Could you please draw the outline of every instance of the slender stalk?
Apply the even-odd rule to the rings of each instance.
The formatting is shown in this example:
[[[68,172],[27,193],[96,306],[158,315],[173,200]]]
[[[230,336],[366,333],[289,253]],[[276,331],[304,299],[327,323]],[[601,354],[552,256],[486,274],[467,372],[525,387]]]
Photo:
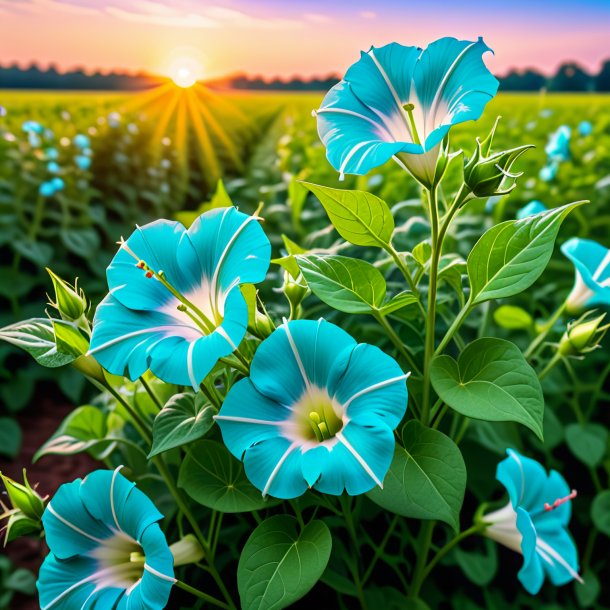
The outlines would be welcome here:
[[[206,396],[213,406],[219,411],[221,404],[219,397],[205,385],[205,381],[200,384],[200,389],[202,393]]]
[[[213,605],[223,609],[228,610],[230,606],[219,600],[179,580],[177,580],[175,584],[179,588]]]
[[[438,267],[443,242],[439,240],[438,213],[436,195],[436,189],[429,190],[431,229],[431,241],[432,251],[430,269],[428,295],[428,306],[426,318],[423,382],[423,395],[421,420],[424,425],[428,424],[430,409],[430,398],[431,394],[430,379],[430,367],[435,345],[436,302]]]
[[[124,408],[128,413],[134,426],[139,434],[147,445],[150,446],[152,441],[149,431],[149,427],[146,423],[130,404],[109,384],[105,383],[103,386]]]
[[[398,522],[399,518],[399,515],[394,515],[387,529],[385,534],[380,543],[375,549],[375,553],[369,565],[362,578],[363,587],[370,577],[379,559],[383,554],[386,546],[390,539]]]
[[[425,570],[428,558],[429,549],[431,544],[433,532],[435,525],[435,521],[425,521],[421,527],[420,534],[418,538],[417,547],[419,551],[409,593],[409,597],[418,597],[422,585],[425,579]]]
[[[539,379],[542,381],[553,368],[562,360],[562,356],[558,351],[554,355],[544,368],[538,375]]]
[[[411,368],[419,377],[422,373],[411,355],[407,350],[399,336],[391,326],[383,314],[375,310],[372,315],[383,328],[389,338],[408,363]]]
[[[351,506],[351,499],[343,495],[338,498],[339,499],[343,509],[343,514],[346,526],[352,542],[355,563],[353,565],[352,574],[356,588],[358,599],[363,610],[366,610],[367,606],[366,599],[364,595],[363,582],[359,573],[359,556],[358,539],[353,518]]]
[[[436,553],[434,557],[432,558],[423,571],[422,576],[422,584],[434,568],[453,548],[466,538],[483,530],[485,527],[485,523],[480,523],[472,526],[466,530],[465,530],[453,538],[440,549]]]
[[[405,262],[400,255],[395,249],[392,244],[382,244],[385,250],[392,258],[406,280],[412,293],[417,297],[417,302],[421,312],[423,315],[425,313],[419,297],[419,292],[417,288]]]
[[[249,364],[245,360],[246,364],[244,366],[241,361],[239,362],[231,361],[226,358],[220,358],[219,361],[233,368],[241,373],[245,376],[249,376],[250,373],[249,368]],[[239,352],[235,352],[236,356]]]
[[[565,310],[567,304],[564,302],[544,325],[541,332],[538,335],[530,344],[524,353],[525,358],[529,358],[534,355],[537,350],[544,341],[554,326]]]
[[[146,381],[142,375],[139,379],[146,391],[157,406],[161,411],[163,408],[163,404],[158,397],[150,385]]]
[[[443,338],[436,349],[434,355],[440,354],[445,348],[459,329],[470,312],[472,310],[473,306],[469,298],[464,307],[460,311]]]

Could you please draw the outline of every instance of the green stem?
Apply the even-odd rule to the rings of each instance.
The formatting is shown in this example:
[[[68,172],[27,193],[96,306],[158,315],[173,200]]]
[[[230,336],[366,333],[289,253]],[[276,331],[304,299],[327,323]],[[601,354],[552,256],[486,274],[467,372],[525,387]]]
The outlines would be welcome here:
[[[385,250],[392,258],[397,267],[401,272],[408,284],[411,291],[417,298],[418,305],[422,313],[425,313],[419,297],[419,292],[405,262],[400,255],[395,249],[392,244],[382,244]]]
[[[453,538],[440,549],[436,553],[435,555],[422,572],[422,583],[426,579],[434,568],[453,548],[466,538],[483,530],[485,527],[485,523],[478,523],[465,530]]]
[[[109,384],[105,383],[103,386],[124,408],[128,413],[134,426],[139,434],[147,445],[150,446],[152,442],[152,438],[149,432],[149,427],[146,423],[130,404]]]
[[[553,368],[561,361],[562,357],[560,353],[556,352],[554,355],[544,368],[538,375],[540,381],[542,381]]]
[[[472,310],[473,306],[469,298],[464,307],[460,311],[443,338],[436,349],[434,355],[440,354],[446,347],[463,323],[466,318]]]
[[[363,588],[363,583],[359,573],[359,552],[358,539],[353,518],[351,506],[351,499],[343,494],[339,499],[343,509],[343,514],[345,521],[346,527],[350,536],[352,543],[354,555],[354,562],[352,572],[359,602],[363,610],[366,610],[367,606]]]
[[[425,338],[423,384],[423,394],[421,420],[423,424],[427,425],[429,420],[431,388],[430,383],[430,367],[435,347],[436,300],[438,268],[442,246],[442,240],[439,242],[438,213],[435,187],[429,193],[431,228],[431,243],[432,251],[429,276],[428,305],[426,319]]]
[[[372,573],[379,559],[383,554],[384,550],[392,535],[399,519],[399,515],[394,515],[379,546],[376,547],[374,555],[369,565],[362,578],[362,584],[365,585]]]
[[[417,547],[419,551],[409,593],[410,597],[417,598],[421,588],[425,579],[425,570],[427,562],[429,550],[431,544],[433,532],[435,525],[435,521],[426,521],[422,524],[419,537],[418,538]]]
[[[549,320],[544,325],[541,331],[535,339],[530,344],[524,353],[525,358],[529,358],[534,355],[537,350],[544,341],[556,323],[563,313],[566,307],[565,301],[555,312]]]
[[[407,350],[399,336],[393,329],[383,314],[378,311],[374,311],[372,315],[383,328],[389,338],[408,363],[412,370],[419,376],[422,374],[419,368],[412,357]]]
[[[213,391],[205,385],[205,380],[200,385],[200,389],[202,393],[206,396],[213,406],[218,410],[220,409],[221,405],[221,400],[217,395],[215,391]]]
[[[249,366],[246,361],[245,367],[241,362],[237,362],[229,360],[223,357],[219,359],[219,361],[233,368],[241,373],[245,376],[249,376],[250,372],[249,370]],[[236,351],[235,354],[239,354]]]
[[[163,404],[158,397],[150,385],[146,381],[142,375],[139,379],[146,391],[157,406],[161,411],[163,408]]]
[[[231,607],[219,600],[179,580],[177,580],[175,584],[179,588],[215,606],[228,610]]]

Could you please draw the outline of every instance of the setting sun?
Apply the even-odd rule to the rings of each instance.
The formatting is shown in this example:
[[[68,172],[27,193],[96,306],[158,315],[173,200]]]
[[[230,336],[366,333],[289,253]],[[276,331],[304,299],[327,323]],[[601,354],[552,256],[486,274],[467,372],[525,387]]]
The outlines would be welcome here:
[[[175,73],[171,75],[171,77],[175,84],[183,88],[187,88],[193,86],[197,82],[197,78],[191,71],[188,67],[184,66],[179,67]]]
[[[203,70],[201,62],[198,56],[189,49],[177,49],[167,63],[164,71],[178,87],[185,88],[192,87],[196,83],[203,78]]]

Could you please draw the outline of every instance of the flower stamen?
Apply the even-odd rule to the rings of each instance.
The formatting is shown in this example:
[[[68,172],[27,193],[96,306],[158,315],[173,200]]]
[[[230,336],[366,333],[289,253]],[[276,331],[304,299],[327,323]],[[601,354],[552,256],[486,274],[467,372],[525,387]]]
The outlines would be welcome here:
[[[571,493],[564,497],[556,499],[552,504],[546,503],[544,505],[544,510],[549,512],[557,508],[567,502],[573,499],[577,496],[577,491],[572,489]]]
[[[408,103],[403,105],[403,109],[406,111],[408,120],[414,143],[421,146],[421,142],[418,135],[416,126],[415,121],[413,116],[414,104]]]

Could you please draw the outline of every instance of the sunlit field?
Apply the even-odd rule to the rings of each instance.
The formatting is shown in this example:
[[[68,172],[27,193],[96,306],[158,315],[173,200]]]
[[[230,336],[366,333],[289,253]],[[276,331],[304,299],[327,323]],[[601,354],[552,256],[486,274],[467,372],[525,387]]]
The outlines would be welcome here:
[[[481,119],[452,127],[449,138],[454,157],[438,190],[438,209],[446,213],[462,182],[464,161],[473,157],[477,138],[485,139],[499,116],[491,152],[532,144],[512,168],[518,186],[507,195],[481,196],[465,204],[446,235],[439,269],[435,340],[450,336],[448,351],[454,354],[483,337],[512,344],[545,402],[544,416],[532,424],[516,417],[469,417],[442,396],[427,396],[430,433],[443,434],[465,461],[463,503],[428,517],[394,510],[378,489],[347,500],[310,491],[295,501],[264,503],[237,460],[227,452],[213,423],[200,434],[159,450],[157,467],[169,468],[206,529],[218,569],[229,583],[227,599],[238,595],[234,580],[241,549],[254,528],[279,515],[323,521],[334,529],[332,554],[297,607],[432,610],[449,607],[467,610],[518,608],[596,608],[609,563],[607,558],[610,463],[608,424],[609,385],[608,341],[601,350],[591,343],[562,360],[554,359],[560,341],[579,314],[564,315],[562,304],[574,284],[574,266],[559,249],[571,237],[590,239],[610,248],[610,96],[594,94],[500,94],[488,104]],[[265,93],[209,90],[184,71],[177,71],[173,82],[142,93],[0,91],[0,165],[0,328],[54,312],[54,286],[47,269],[71,284],[77,279],[93,308],[108,294],[107,269],[119,246],[137,227],[161,218],[181,221],[188,228],[203,212],[233,205],[247,215],[256,215],[271,244],[271,263],[265,282],[248,294],[249,320],[244,355],[221,358],[201,389],[217,413],[216,398],[247,371],[258,340],[269,335],[268,320],[323,319],[394,356],[406,373],[410,369],[408,427],[418,415],[425,355],[424,320],[412,299],[387,310],[387,317],[357,309],[347,288],[317,286],[322,271],[308,276],[298,255],[355,257],[382,278],[384,307],[409,290],[390,250],[348,239],[322,199],[301,183],[369,192],[387,203],[395,226],[391,241],[422,294],[426,296],[431,265],[429,203],[420,184],[392,161],[363,176],[338,176],[317,133],[315,113],[324,93]],[[112,469],[123,463],[138,486],[170,516],[166,525],[176,539],[191,528],[146,457],[150,450],[126,416],[120,396],[128,397],[155,439],[158,406],[191,387],[162,381],[149,374],[150,395],[116,374],[90,388],[75,366],[45,368],[33,361],[51,357],[34,346],[28,355],[9,342],[0,342],[0,452],[2,472],[18,479],[23,466],[44,491],[97,467]],[[563,590],[546,585],[538,598],[528,596],[515,579],[521,564],[516,554],[480,537],[445,555],[443,546],[460,528],[469,528],[479,505],[502,498],[495,475],[509,447],[541,460],[547,469],[558,469],[575,490],[570,530],[578,548],[583,585],[571,581]],[[466,261],[482,234],[505,221],[513,221],[525,205],[536,200],[551,210],[582,199],[590,202],[566,212],[547,266],[523,290],[497,289],[498,295],[476,304],[453,336],[453,321],[467,306],[472,283]],[[410,590],[417,535],[422,537],[419,519],[435,519],[437,531],[429,534],[430,557],[442,550],[433,575]],[[182,474],[182,465],[192,463],[192,441],[215,444],[226,460],[215,470]],[[89,469],[57,480],[52,473],[56,457],[87,455]],[[562,125],[569,128],[569,154],[558,160],[546,150],[551,137]],[[220,598],[216,575],[192,568],[191,581]],[[191,607],[192,597],[176,588],[168,608]],[[259,608],[249,601],[239,580],[241,608]],[[343,526],[352,508],[358,536]],[[47,419],[38,429],[34,413],[39,407]],[[408,592],[425,600],[402,605]],[[91,404],[104,420],[92,421]],[[87,345],[71,359],[87,357]],[[317,440],[326,439],[324,429],[315,429]],[[143,260],[136,265],[153,276]],[[63,416],[81,418],[62,424]],[[36,570],[39,556],[27,567]]]

